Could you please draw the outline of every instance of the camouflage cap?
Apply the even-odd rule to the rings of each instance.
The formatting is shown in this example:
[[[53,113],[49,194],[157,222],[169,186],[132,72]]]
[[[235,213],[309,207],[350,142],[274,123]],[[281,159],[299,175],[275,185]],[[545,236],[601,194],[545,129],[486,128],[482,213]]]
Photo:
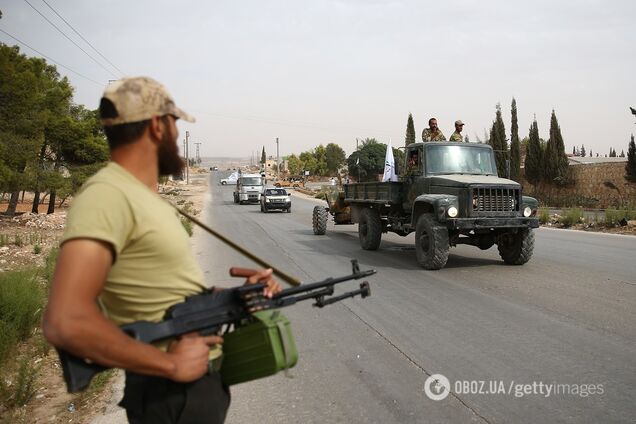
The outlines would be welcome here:
[[[142,121],[147,120],[155,116],[171,115],[189,122],[196,122],[193,117],[177,107],[173,99],[163,85],[148,77],[128,77],[113,82],[106,87],[103,97],[113,103],[116,110],[117,117],[101,118],[102,125],[109,126]]]
[[[455,125],[464,125],[464,124],[461,120],[457,120],[456,122],[455,120]]]

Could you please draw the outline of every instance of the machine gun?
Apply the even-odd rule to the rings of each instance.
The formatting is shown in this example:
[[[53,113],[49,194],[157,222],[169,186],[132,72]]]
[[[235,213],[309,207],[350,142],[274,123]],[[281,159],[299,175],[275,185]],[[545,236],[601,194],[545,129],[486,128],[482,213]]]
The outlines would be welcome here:
[[[311,299],[315,300],[314,306],[321,308],[330,304],[360,295],[363,299],[370,295],[370,287],[367,281],[362,282],[359,289],[334,296],[334,286],[340,283],[364,278],[376,274],[375,270],[360,271],[357,260],[352,261],[352,274],[289,288],[282,291],[269,298],[262,295],[265,285],[260,283],[216,291],[209,291],[186,298],[184,302],[175,305],[168,309],[163,321],[157,322],[140,321],[124,325],[120,329],[140,342],[150,343],[173,338],[195,331],[203,335],[217,334],[225,325],[238,328],[256,312],[290,306],[300,301]],[[107,367],[87,361],[62,350],[58,349],[59,356],[68,390],[72,393],[84,390],[95,375],[107,369]]]

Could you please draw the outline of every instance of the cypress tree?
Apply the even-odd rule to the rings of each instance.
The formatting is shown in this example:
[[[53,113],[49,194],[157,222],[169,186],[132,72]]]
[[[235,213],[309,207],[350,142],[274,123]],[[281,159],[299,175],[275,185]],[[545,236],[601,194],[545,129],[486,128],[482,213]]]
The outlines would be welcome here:
[[[516,101],[513,96],[511,108],[511,133],[510,156],[510,178],[518,182],[521,180],[521,149],[518,131],[517,112]]]
[[[530,127],[526,154],[524,168],[525,177],[531,184],[536,186],[541,180],[543,175],[542,168],[542,158],[543,154],[539,137],[538,126],[535,118]]]
[[[407,124],[405,140],[405,146],[407,146],[412,143],[416,143],[416,138],[413,118],[411,113],[409,113]]]
[[[260,164],[264,166],[266,162],[266,154],[263,145],[262,151]]]
[[[626,172],[625,177],[626,180],[633,183],[636,183],[636,144],[634,140],[634,134],[631,135],[631,140],[629,144],[627,155],[627,163],[625,167]]]
[[[569,163],[565,152],[565,148],[557,118],[554,109],[551,116],[550,131],[550,136],[546,148],[545,160],[546,166],[546,181],[559,185],[566,185],[569,181]]]
[[[585,157],[586,156],[586,152],[584,146],[585,145],[582,145],[580,151],[580,155],[581,157]]]
[[[624,150],[622,150],[620,156],[618,157],[626,157],[625,154]]]
[[[508,150],[508,147],[505,134],[505,128],[502,117],[501,110],[501,104],[496,104],[496,118],[491,128],[489,139],[489,143],[495,151],[496,164],[499,176],[506,176],[506,162]]]

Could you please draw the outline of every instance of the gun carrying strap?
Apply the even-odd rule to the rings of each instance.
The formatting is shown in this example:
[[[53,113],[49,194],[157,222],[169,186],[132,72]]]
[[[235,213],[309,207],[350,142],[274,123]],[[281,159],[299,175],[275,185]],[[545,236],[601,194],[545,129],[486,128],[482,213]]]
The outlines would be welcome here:
[[[273,266],[234,242],[211,228],[173,204],[169,202],[168,203],[177,210],[177,212],[210,234],[242,254],[265,268],[271,268],[274,274],[276,275],[284,281],[293,286],[298,286],[302,283],[297,279],[289,275],[277,268]]]

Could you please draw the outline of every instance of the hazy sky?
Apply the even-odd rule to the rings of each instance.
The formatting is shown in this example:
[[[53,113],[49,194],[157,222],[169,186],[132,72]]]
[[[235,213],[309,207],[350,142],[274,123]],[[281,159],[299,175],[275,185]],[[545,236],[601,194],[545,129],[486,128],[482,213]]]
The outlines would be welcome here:
[[[497,102],[502,104],[508,139],[510,135],[510,105],[513,95],[517,101],[520,137],[525,137],[535,113],[541,136],[547,139],[551,109],[556,110],[568,153],[575,144],[605,155],[611,147],[626,150],[631,132],[636,132],[636,119],[627,108],[636,104],[636,1],[436,1],[200,1],[45,0],[51,6],[125,75],[148,75],[167,85],[178,105],[198,118],[195,124],[179,123],[182,137],[189,129],[192,142],[201,142],[202,156],[249,156],[264,146],[268,155],[276,154],[275,137],[280,137],[280,155],[301,152],[322,143],[336,142],[351,154],[358,138],[374,137],[385,143],[391,138],[394,146],[403,145],[408,112],[413,113],[418,139],[430,116],[436,116],[443,132],[449,138],[456,118],[466,122],[464,132],[475,142],[493,122]],[[106,72],[41,17],[25,0],[0,0],[1,29],[92,81],[57,67],[75,85],[75,101],[94,109],[107,82],[123,75],[117,71]],[[41,0],[27,0],[97,60],[106,63]],[[16,41],[0,32],[0,41],[15,45]],[[38,55],[26,47],[20,48],[29,55]]]

